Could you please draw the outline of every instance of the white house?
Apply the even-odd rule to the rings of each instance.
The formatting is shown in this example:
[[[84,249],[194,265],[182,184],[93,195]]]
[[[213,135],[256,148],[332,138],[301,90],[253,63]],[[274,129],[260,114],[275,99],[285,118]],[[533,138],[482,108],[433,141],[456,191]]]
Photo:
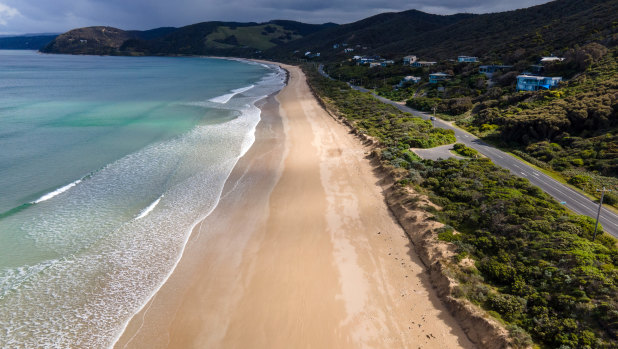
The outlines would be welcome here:
[[[564,59],[564,58],[552,56],[548,56],[550,57],[543,57],[540,59],[540,63],[546,63],[559,61],[563,61]]]
[[[405,56],[403,59],[403,64],[406,65],[410,65],[415,62],[417,61],[417,57],[413,55],[408,55],[410,56]]]
[[[354,51],[354,49],[352,48],[346,48],[345,50],[344,48],[344,53],[349,53]]]
[[[400,82],[397,86],[402,87],[407,84],[416,84],[420,82],[421,81],[421,77],[409,76],[405,76]]]
[[[529,75],[518,75],[517,78],[517,91],[536,91],[542,89],[549,89],[556,86],[559,82],[563,81],[561,77],[548,77]]]

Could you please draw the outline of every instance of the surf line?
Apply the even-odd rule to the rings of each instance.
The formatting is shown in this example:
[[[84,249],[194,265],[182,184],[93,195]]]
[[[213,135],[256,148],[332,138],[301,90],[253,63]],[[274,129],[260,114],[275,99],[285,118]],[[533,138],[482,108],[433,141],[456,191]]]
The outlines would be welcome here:
[[[164,196],[165,195],[161,195],[160,197],[143,210],[140,213],[135,219],[136,220],[138,220],[145,217],[146,216],[157,206],[160,201]]]
[[[245,87],[231,90],[232,93],[227,94],[209,99],[210,102],[213,102],[223,104],[227,103],[230,99],[236,95],[252,89],[256,85],[251,85]]]
[[[38,203],[46,201],[63,193],[82,182],[83,178],[82,178],[55,190],[42,196],[38,199],[30,203],[33,204],[38,204]]]

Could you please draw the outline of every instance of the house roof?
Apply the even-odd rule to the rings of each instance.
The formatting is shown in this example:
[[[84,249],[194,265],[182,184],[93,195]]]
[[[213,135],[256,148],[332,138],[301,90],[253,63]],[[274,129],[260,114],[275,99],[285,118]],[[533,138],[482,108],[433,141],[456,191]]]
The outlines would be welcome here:
[[[517,76],[518,80],[520,78],[532,79],[539,80],[551,79],[553,80],[560,79],[561,81],[562,77],[549,77],[539,76],[533,75],[523,74]]]
[[[548,56],[550,57],[542,57],[540,61],[542,62],[555,61],[563,61],[564,59],[564,58],[552,56]]]

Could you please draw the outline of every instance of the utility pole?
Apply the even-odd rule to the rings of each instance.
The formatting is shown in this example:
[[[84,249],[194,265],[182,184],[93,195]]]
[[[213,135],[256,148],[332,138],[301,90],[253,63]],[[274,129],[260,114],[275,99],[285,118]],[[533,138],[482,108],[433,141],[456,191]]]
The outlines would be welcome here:
[[[595,227],[592,241],[594,242],[596,238],[599,220],[600,215],[605,192],[610,192],[613,190],[606,189],[604,186],[602,189],[598,189],[595,191],[603,193],[601,195],[597,214]]]

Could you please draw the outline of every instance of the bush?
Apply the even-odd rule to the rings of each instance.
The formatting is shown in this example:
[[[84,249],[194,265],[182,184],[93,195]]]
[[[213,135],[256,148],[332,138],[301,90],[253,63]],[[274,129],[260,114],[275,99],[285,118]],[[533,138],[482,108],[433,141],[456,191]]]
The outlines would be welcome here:
[[[477,157],[479,152],[461,143],[457,143],[453,145],[453,150],[458,154],[465,157]]]

